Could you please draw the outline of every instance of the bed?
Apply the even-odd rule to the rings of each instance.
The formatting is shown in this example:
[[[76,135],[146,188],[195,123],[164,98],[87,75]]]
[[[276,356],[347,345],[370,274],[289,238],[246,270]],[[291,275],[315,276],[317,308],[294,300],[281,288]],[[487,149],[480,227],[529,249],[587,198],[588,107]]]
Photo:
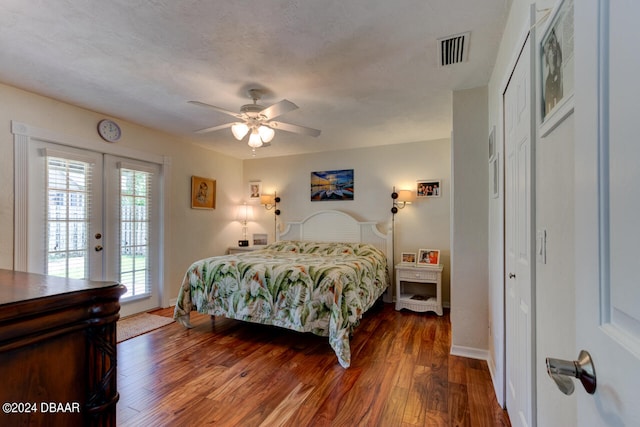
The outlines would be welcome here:
[[[185,327],[191,327],[188,314],[192,311],[244,321],[271,325],[327,337],[341,365],[346,368],[351,364],[349,338],[365,312],[379,299],[384,296],[389,284],[389,268],[386,260],[391,258],[391,233],[380,233],[375,222],[361,222],[341,211],[319,211],[301,221],[288,223],[276,242],[254,251],[207,258],[194,262],[185,274],[175,307],[174,318]]]

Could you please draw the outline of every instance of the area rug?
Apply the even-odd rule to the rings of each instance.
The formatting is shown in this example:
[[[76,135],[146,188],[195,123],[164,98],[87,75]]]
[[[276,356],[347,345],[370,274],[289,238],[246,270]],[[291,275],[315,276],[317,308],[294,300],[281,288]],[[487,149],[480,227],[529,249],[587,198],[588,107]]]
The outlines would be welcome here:
[[[117,325],[117,343],[121,342],[167,325],[174,322],[172,318],[145,313],[140,314],[118,320]]]

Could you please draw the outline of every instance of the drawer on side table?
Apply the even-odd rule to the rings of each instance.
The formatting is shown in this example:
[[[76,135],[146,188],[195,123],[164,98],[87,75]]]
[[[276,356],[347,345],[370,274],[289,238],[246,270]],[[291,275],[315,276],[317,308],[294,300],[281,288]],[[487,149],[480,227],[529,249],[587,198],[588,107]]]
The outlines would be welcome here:
[[[426,281],[437,281],[439,273],[438,271],[420,270],[424,267],[418,268],[413,268],[409,270],[403,268],[399,268],[397,272],[399,278],[402,280],[413,281],[411,280]]]

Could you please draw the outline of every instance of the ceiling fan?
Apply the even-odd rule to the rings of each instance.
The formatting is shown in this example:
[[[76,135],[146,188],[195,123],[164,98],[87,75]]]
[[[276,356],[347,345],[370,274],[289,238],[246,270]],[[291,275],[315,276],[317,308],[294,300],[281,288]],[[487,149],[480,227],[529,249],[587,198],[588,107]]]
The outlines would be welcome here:
[[[214,109],[220,112],[237,118],[239,121],[206,128],[195,131],[200,134],[230,128],[235,138],[240,141],[249,133],[248,145],[254,149],[269,145],[274,136],[276,130],[280,130],[315,137],[320,136],[321,130],[273,120],[285,113],[299,108],[297,105],[285,99],[268,107],[257,104],[263,94],[260,89],[250,89],[247,94],[253,100],[253,104],[246,104],[241,107],[239,113],[232,112],[225,109],[197,101],[188,101],[189,103]]]

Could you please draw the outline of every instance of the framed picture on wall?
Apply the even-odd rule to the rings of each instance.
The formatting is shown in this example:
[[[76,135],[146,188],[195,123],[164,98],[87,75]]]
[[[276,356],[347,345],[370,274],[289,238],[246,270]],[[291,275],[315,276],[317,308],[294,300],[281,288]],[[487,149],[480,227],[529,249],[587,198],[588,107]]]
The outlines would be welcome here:
[[[540,133],[543,138],[559,124],[573,111],[574,75],[574,0],[560,0],[557,5],[550,14],[547,26],[543,29],[539,47],[540,79],[540,92],[541,124]]]
[[[354,200],[354,169],[348,169],[346,170],[332,170],[311,172],[310,181],[310,201],[335,201]]]
[[[434,180],[419,180],[417,183],[416,194],[418,198],[440,197],[441,193],[441,181],[433,179]]]
[[[417,261],[417,266],[431,266],[438,265],[440,261],[440,250],[434,249],[419,249]]]
[[[216,193],[216,181],[213,179],[195,176],[192,176],[191,181],[191,208],[196,209],[215,209]]]
[[[248,196],[249,200],[254,201],[259,201],[262,193],[262,185],[261,181],[250,181],[248,187]]]

